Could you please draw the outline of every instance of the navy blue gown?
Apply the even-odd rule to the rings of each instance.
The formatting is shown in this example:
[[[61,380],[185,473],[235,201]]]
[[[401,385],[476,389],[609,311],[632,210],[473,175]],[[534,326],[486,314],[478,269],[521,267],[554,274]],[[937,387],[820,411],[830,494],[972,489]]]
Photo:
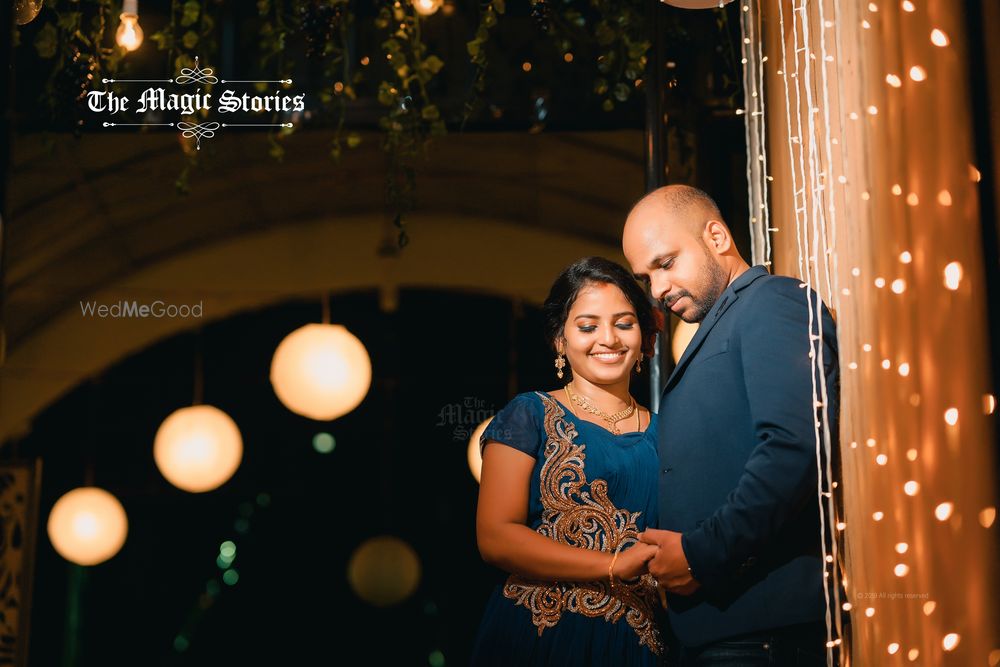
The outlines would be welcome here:
[[[646,431],[615,434],[594,423],[577,418],[563,404],[545,392],[521,393],[496,415],[481,437],[480,446],[493,439],[535,457],[530,487],[528,525],[537,532],[564,544],[612,553],[633,546],[640,531],[657,525],[657,418],[654,414]],[[633,582],[617,582],[612,590],[607,579],[590,582],[538,582],[511,575],[491,595],[474,645],[472,665],[600,665],[633,666],[658,665],[663,648],[658,626],[660,608],[653,578],[647,574]]]

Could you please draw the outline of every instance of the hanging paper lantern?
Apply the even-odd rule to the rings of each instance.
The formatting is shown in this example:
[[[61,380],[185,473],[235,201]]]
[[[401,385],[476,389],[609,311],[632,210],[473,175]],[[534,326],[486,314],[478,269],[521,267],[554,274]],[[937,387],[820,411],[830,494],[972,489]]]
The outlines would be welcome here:
[[[369,355],[361,341],[341,325],[309,324],[290,333],[277,347],[272,360],[270,379],[277,397],[291,411],[316,420],[332,420],[348,413],[359,405],[370,389],[372,370]]]
[[[24,25],[29,23],[35,19],[39,13],[44,3],[44,0],[15,0],[14,5],[14,12],[15,22],[19,25]]]
[[[159,470],[170,483],[185,491],[194,492],[204,492],[217,488],[230,479],[237,469],[242,459],[243,445],[240,432],[234,421],[224,412],[210,405],[197,405],[177,410],[165,419],[157,431],[154,443],[154,459]]]
[[[366,602],[376,607],[387,607],[402,602],[415,592],[421,577],[421,566],[417,554],[409,544],[394,536],[384,535],[365,540],[353,553],[348,566],[348,580],[355,593]]]
[[[683,9],[708,9],[721,8],[733,0],[663,0],[666,4]]]
[[[482,457],[481,450],[479,445],[480,437],[494,417],[490,417],[479,425],[473,432],[468,443],[467,454],[468,464],[471,472],[477,483],[481,481]]]
[[[118,553],[126,539],[128,528],[127,516],[121,504],[111,493],[96,487],[80,487],[65,494],[55,503],[48,518],[47,529],[50,541],[57,552],[64,558],[79,565],[90,566],[106,561]]]
[[[699,324],[685,322],[681,319],[677,324],[671,335],[671,341],[672,353],[675,363],[679,361],[685,350],[698,329]]]

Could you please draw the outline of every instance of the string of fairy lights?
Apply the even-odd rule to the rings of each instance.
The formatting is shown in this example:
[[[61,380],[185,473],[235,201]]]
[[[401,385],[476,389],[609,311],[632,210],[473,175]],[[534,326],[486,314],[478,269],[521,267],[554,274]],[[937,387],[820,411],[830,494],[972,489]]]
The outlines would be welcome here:
[[[791,164],[799,274],[813,298],[808,298],[809,345],[812,368],[812,399],[819,412],[814,431],[817,468],[817,500],[820,511],[820,541],[822,550],[827,633],[827,662],[833,665],[836,648],[842,643],[841,615],[830,611],[839,609],[840,581],[830,573],[837,572],[838,557],[838,537],[835,530],[835,511],[833,505],[832,447],[830,439],[828,401],[825,383],[816,383],[817,374],[822,378],[825,363],[822,340],[814,331],[821,330],[816,321],[822,307],[818,276],[821,264],[820,259],[828,256],[825,209],[822,203],[825,186],[825,176],[817,167],[818,159],[816,141],[815,116],[816,107],[812,99],[813,76],[812,65],[816,55],[809,50],[808,15],[802,21],[799,16],[807,11],[804,4],[794,6],[791,17],[794,53],[791,70],[785,44],[785,20],[783,2],[779,2],[782,55],[782,77],[786,101],[786,117],[791,117],[789,78],[794,82],[795,108],[795,124],[794,133],[789,119],[787,143],[790,159],[798,153],[798,161]],[[803,132],[803,106],[805,110],[808,134]],[[828,27],[821,16],[821,26]],[[803,105],[803,88],[806,100]]]
[[[861,137],[874,137],[879,132],[886,132],[888,128],[880,128],[879,123],[890,125],[888,117],[881,122],[880,109],[876,104],[865,100],[863,94],[856,97],[856,107],[865,112],[852,111],[847,117],[856,122],[867,114],[868,123],[861,126]],[[908,541],[899,541],[892,547],[898,558],[892,568],[893,575],[901,579],[910,575],[912,568],[902,557],[915,552]],[[944,267],[944,287],[954,292],[959,289],[962,276],[962,264],[953,260]],[[884,14],[892,9],[894,4],[880,6],[873,1],[867,4],[867,16],[859,21],[863,32],[872,30],[880,12]],[[906,279],[901,277],[889,280],[878,274],[871,283],[881,292],[887,285],[893,294],[902,295],[907,289]],[[861,200],[868,205],[876,194],[872,192],[876,176],[868,159],[863,163],[868,169]],[[940,648],[946,653],[954,651],[961,640],[961,633],[947,630],[940,638]],[[927,69],[921,64],[911,64],[908,69],[909,85],[920,84],[928,79]],[[954,503],[947,501],[936,505],[933,511],[934,517],[938,522],[947,522],[953,515]],[[959,414],[957,408],[949,407],[944,412],[944,421],[948,430],[946,434],[949,439],[953,437]],[[934,28],[930,33],[930,43],[939,48],[947,47],[950,42],[941,28]],[[911,478],[903,483],[901,490],[906,497],[916,497],[921,491],[921,483]],[[915,191],[910,191],[905,198],[904,214],[909,217],[921,201]],[[885,75],[885,83],[893,89],[903,88],[904,83],[899,75],[891,72]],[[910,362],[897,360],[896,369],[899,376],[904,379],[912,374]],[[938,192],[937,203],[945,207],[952,206],[952,196],[946,188]],[[913,267],[913,254],[907,249],[899,253],[898,260],[903,267]],[[908,0],[898,3],[902,12],[897,19],[917,11],[917,6]],[[898,641],[890,641],[883,650],[891,656],[902,652],[904,646]],[[923,615],[929,617],[939,605],[935,600],[928,600],[922,606]],[[890,463],[884,450],[873,458],[876,465],[884,467]],[[921,650],[914,646],[904,652],[911,663],[919,658]],[[920,454],[915,447],[906,450],[906,461],[916,462]],[[901,197],[904,189],[898,181],[891,186],[892,197]],[[919,393],[912,393],[909,399],[910,405],[916,408],[922,404]],[[893,360],[886,356],[879,364],[882,370],[892,370]],[[872,513],[873,522],[883,522],[886,514],[880,509]],[[875,605],[869,605],[864,610],[865,618],[874,618],[876,611]],[[904,170],[905,150],[898,150],[899,162],[896,167]],[[866,341],[861,346],[866,358],[874,348]],[[864,48],[860,31],[856,31],[858,53]],[[852,269],[852,277],[863,278],[863,272],[858,266]],[[995,665],[1000,657],[996,650],[989,657],[990,665]],[[878,444],[875,438],[867,438],[866,445],[872,449]],[[917,554],[925,548],[915,533]],[[844,288],[837,296],[851,297],[850,289]],[[922,517],[912,517],[910,523],[920,525]],[[896,139],[905,147],[905,137],[897,135]],[[851,370],[858,370],[857,363],[852,361]],[[949,619],[944,619],[945,628],[953,622]],[[989,527],[990,523],[982,522],[984,527]],[[872,219],[866,210],[865,218]],[[922,11],[926,12],[928,8],[925,4]]]
[[[745,114],[745,133],[747,149],[747,176],[751,250],[753,264],[771,265],[770,231],[775,231],[770,226],[770,210],[768,204],[768,181],[772,178],[768,173],[767,165],[765,100],[763,81],[763,64],[768,58],[762,54],[763,48],[760,26],[760,14],[758,2],[743,4],[740,15],[743,74],[743,86],[745,93],[745,109],[736,110],[739,115]]]
[[[911,360],[878,356],[872,343],[877,313],[860,302],[870,291],[876,307],[882,303],[880,294],[903,295],[909,287],[904,270],[915,270],[914,252],[906,248],[911,230],[891,240],[904,246],[897,256],[904,275],[887,278],[872,250],[882,228],[871,209],[888,160],[878,153],[880,147],[898,161],[889,168],[906,170],[906,135],[876,100],[884,95],[870,85],[881,64],[867,31],[901,30],[895,23],[878,24],[880,16],[889,19],[896,2],[858,6],[836,0],[778,0],[764,4],[776,17],[779,63],[772,65],[763,50],[760,0],[741,1],[744,76],[748,195],[754,264],[771,264],[773,235],[782,231],[763,216],[769,206],[782,206],[795,226],[795,244],[776,258],[795,266],[803,288],[812,290],[809,305],[810,358],[814,371],[813,400],[817,410],[815,435],[827,619],[827,664],[849,664],[852,657],[845,648],[841,611],[852,612],[852,603],[839,597],[851,587],[840,554],[844,538],[870,550],[876,535],[865,530],[846,532],[848,522],[837,514],[832,457],[838,455],[830,439],[830,418],[825,384],[816,382],[827,362],[815,325],[823,302],[830,304],[838,320],[842,367],[846,373],[860,373],[869,359],[882,371],[895,370],[902,380],[915,372]],[[893,543],[892,576],[902,580],[914,570],[905,557],[926,552],[926,533],[919,527],[926,519],[911,513],[904,501],[892,501],[895,524],[910,524],[913,536]],[[783,144],[788,164],[772,163],[773,169],[786,169],[783,188],[792,205],[770,200],[774,178],[769,170],[765,119],[784,101],[785,137],[772,137],[771,149]],[[922,457],[916,446],[906,448],[904,464],[892,461],[879,437],[860,438],[873,454],[871,461],[878,470],[897,465],[905,480],[899,488],[903,497],[916,498],[922,491],[920,480],[904,467]],[[850,450],[858,450],[857,430],[875,427],[882,418],[875,400],[849,401],[844,422],[844,434],[850,433]],[[923,85],[931,78],[927,62],[917,61],[883,75],[890,90]],[[914,187],[907,191],[897,176],[886,194],[903,201],[902,216],[911,217],[922,202]],[[949,259],[939,274],[947,292],[964,289],[965,269],[958,259]],[[904,656],[912,663],[924,655],[912,635],[909,647],[902,636],[882,645],[883,654]],[[954,452],[958,447],[959,408],[951,404],[943,413],[947,446]],[[946,654],[955,651],[963,637],[946,618],[936,648]],[[933,521],[957,525],[956,502],[944,500],[933,505]],[[855,634],[855,656],[863,655],[881,633],[863,628]],[[899,18],[931,11],[939,20],[943,11],[932,12],[929,3],[898,2]],[[947,49],[952,40],[939,24],[928,30],[930,46]],[[997,509],[987,506],[977,511],[978,523],[985,529],[993,526]],[[951,190],[942,187],[931,201],[946,209],[956,200]],[[888,517],[884,507],[869,507],[871,520],[878,526]],[[990,416],[997,409],[994,395],[983,396],[983,413]],[[923,616],[930,617],[941,605],[931,598],[922,604]],[[869,601],[858,613],[868,620],[876,616],[876,603]],[[851,262],[847,283],[841,287],[842,259]],[[913,392],[907,403],[922,411],[920,393]],[[991,667],[1000,664],[1000,650],[994,649],[987,658]],[[765,79],[769,85],[772,107],[765,110]],[[922,563],[921,581],[927,583],[931,568]],[[969,179],[978,183],[980,173],[970,164]],[[900,345],[908,345],[912,334],[903,330]],[[837,228],[841,220],[850,220],[846,234]],[[895,143],[887,147],[878,142],[889,135]],[[906,308],[897,300],[891,308]]]

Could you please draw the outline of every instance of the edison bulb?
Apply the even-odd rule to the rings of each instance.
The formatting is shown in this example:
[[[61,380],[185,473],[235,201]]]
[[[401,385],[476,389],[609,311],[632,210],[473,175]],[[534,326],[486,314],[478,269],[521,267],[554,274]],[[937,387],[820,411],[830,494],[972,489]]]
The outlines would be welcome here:
[[[434,14],[440,9],[443,3],[443,0],[413,0],[413,6],[415,11],[420,15],[427,16]]]
[[[123,12],[120,17],[120,23],[116,33],[116,43],[130,52],[137,50],[143,42],[144,34],[139,22],[137,14],[128,14]]]

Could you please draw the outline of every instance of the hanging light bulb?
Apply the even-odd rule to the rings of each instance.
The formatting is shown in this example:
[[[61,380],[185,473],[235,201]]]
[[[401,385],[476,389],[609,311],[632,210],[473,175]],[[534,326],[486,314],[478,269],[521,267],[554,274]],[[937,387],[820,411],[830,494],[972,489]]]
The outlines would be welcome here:
[[[137,6],[138,0],[124,0],[120,20],[119,26],[116,32],[116,43],[130,52],[139,48],[143,42],[144,34],[138,22],[138,11]]]
[[[413,0],[413,6],[415,11],[419,14],[425,16],[429,16],[437,12],[441,7],[443,3],[443,0]]]
[[[320,324],[309,324],[292,332],[278,345],[272,360],[270,377],[273,388],[280,401],[292,411],[315,420],[332,420],[344,415],[356,408],[368,393],[372,372],[370,357],[363,343],[342,325]]]
[[[170,483],[185,491],[194,492],[204,492],[217,488],[231,478],[241,462],[243,450],[242,438],[237,425],[225,412],[209,405],[197,405],[177,410],[167,417],[157,431],[154,443],[154,460],[159,470]]]
[[[96,487],[80,487],[67,493],[57,500],[50,513],[47,524],[47,531],[51,542],[56,551],[67,560],[85,566],[95,565],[111,558],[120,550],[125,541],[128,528],[127,516],[121,504],[111,493]]]

